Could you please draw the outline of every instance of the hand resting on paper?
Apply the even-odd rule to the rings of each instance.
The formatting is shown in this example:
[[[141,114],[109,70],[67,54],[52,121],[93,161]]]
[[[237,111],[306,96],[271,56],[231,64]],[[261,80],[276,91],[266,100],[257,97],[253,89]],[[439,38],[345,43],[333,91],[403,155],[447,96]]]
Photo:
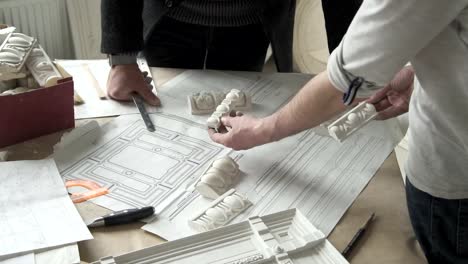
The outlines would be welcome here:
[[[413,90],[414,76],[414,71],[412,67],[406,67],[399,71],[393,79],[388,85],[377,92],[368,99],[366,102],[374,104],[379,114],[376,119],[384,120],[398,116],[407,112],[409,108],[409,104],[411,96]]]
[[[137,93],[142,96],[147,103],[153,106],[160,106],[161,104],[159,98],[152,92],[152,88],[150,84],[151,78],[147,76],[147,74],[141,72],[137,64],[131,64],[127,65],[117,65],[112,67],[110,71],[107,83],[107,92],[109,97],[115,100],[124,101],[128,101],[132,100],[131,93]]]

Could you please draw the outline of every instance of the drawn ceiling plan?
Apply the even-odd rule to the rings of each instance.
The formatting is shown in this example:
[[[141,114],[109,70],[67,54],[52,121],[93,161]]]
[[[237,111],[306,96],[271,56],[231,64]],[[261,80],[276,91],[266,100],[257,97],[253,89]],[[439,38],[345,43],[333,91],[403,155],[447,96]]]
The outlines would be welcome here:
[[[233,152],[229,155],[239,164],[241,172],[239,184],[234,187],[238,192],[246,196],[254,204],[230,223],[234,223],[244,220],[253,215],[263,215],[273,213],[290,208],[299,208],[313,224],[326,235],[330,233],[345,212],[369,181],[393,149],[396,143],[392,138],[394,122],[369,124],[343,143],[335,142],[332,138],[320,136],[309,130],[293,137],[287,138],[275,143],[258,147],[247,151]],[[189,187],[185,193],[159,216],[158,220],[144,226],[144,230],[157,234],[169,240],[173,240],[196,233],[187,223],[194,211],[208,206],[210,200],[202,197]],[[390,139],[383,139],[386,135]]]
[[[109,189],[110,194],[94,199],[93,202],[110,209],[115,210],[152,205],[156,207],[156,213],[164,208],[166,204],[177,198],[179,190],[185,190],[187,183],[195,181],[197,176],[205,166],[209,165],[213,159],[219,156],[225,155],[230,151],[214,143],[209,139],[206,129],[202,125],[172,116],[162,115],[152,115],[156,128],[156,132],[148,132],[139,115],[122,116],[100,128],[102,136],[98,138],[94,144],[83,144],[85,138],[71,143],[69,147],[60,149],[54,155],[61,174],[66,179],[85,179],[94,181]]]

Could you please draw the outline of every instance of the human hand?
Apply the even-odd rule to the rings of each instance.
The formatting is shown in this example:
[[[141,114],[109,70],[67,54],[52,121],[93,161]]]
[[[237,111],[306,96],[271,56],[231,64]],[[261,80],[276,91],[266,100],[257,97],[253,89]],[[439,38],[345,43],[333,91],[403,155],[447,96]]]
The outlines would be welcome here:
[[[381,120],[385,120],[402,114],[407,112],[409,108],[409,104],[413,88],[414,76],[414,72],[412,67],[406,67],[399,71],[390,83],[385,87],[380,90],[370,97],[367,101],[369,103],[374,104],[378,113],[377,119]]]
[[[123,101],[128,101],[132,99],[132,93],[137,93],[142,96],[145,101],[149,104],[155,106],[160,106],[161,104],[159,99],[153,94],[152,90],[152,86],[150,85],[151,79],[150,77],[147,77],[147,73],[145,74],[141,72],[137,64],[130,64],[128,65],[117,65],[112,67],[110,71],[107,83],[107,92],[109,97],[116,100]]]
[[[210,138],[215,142],[236,150],[243,150],[248,149],[271,142],[273,137],[273,124],[267,119],[260,119],[249,116],[240,116],[238,115],[234,117],[226,116],[221,118],[222,126],[219,133],[213,129],[209,129]]]

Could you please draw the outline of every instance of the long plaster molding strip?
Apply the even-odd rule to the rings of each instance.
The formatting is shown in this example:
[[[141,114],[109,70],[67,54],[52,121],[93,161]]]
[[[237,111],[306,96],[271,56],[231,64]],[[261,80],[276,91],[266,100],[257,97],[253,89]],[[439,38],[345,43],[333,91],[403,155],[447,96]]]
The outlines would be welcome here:
[[[62,79],[62,76],[59,71],[52,62],[44,50],[40,45],[37,45],[31,52],[26,62],[26,66],[33,76],[39,85],[43,87],[49,87],[57,84],[58,80]]]
[[[199,179],[195,185],[196,190],[204,197],[210,199],[217,199],[221,195],[230,190],[237,181],[240,174],[239,166],[230,156],[226,156],[214,160],[202,174]]]
[[[15,73],[20,72],[25,62],[37,41],[35,38],[20,33],[16,33],[12,30],[6,37],[4,41],[0,45],[0,72],[4,73],[8,72],[11,73]]]
[[[252,217],[247,221],[169,242],[119,256],[115,257],[105,257],[94,264],[132,264],[141,263],[176,264],[199,263],[222,264],[258,264],[262,263],[285,264],[304,263],[343,264],[348,263],[344,258],[326,239],[323,233],[318,230],[296,209],[291,209],[261,217]]]
[[[227,192],[214,201],[205,209],[191,218],[188,223],[190,227],[199,232],[203,232],[215,229],[224,226],[241,213],[253,204],[243,195],[239,193],[234,189],[232,189]]]
[[[355,132],[371,121],[376,117],[378,113],[373,105],[365,102],[361,102],[361,103],[328,126],[328,130],[331,136],[336,140],[340,142],[344,141],[347,138]]]

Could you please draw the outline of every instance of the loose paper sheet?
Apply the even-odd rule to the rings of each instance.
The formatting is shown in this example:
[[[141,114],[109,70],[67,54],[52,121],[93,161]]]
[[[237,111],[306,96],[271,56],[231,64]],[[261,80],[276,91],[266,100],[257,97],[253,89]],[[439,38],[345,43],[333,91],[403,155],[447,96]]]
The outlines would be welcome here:
[[[150,115],[156,128],[156,132],[148,132],[139,115],[122,116],[108,123],[101,128],[101,136],[93,142],[86,139],[86,134],[81,140],[76,141],[53,154],[62,175],[65,179],[81,179],[92,180],[109,189],[110,194],[93,199],[94,203],[113,210],[119,210],[152,205],[156,207],[156,213],[160,212],[179,196],[186,187],[187,182],[193,182],[204,168],[216,157],[227,154],[229,150],[211,141],[208,136],[207,129],[200,124],[175,116],[160,114]],[[90,132],[87,136],[95,134]]]
[[[106,84],[110,68],[107,60],[57,60],[58,64],[62,66],[69,74],[73,76],[74,86],[75,91],[81,96],[85,103],[80,105],[75,105],[75,119],[93,118],[132,114],[139,114],[138,110],[133,102],[119,102],[111,99],[101,100],[98,95],[95,89],[101,89],[106,95]],[[146,105],[147,111],[150,113],[158,112],[158,108]]]
[[[35,257],[34,253],[27,253],[25,254],[19,255],[12,257],[6,258],[4,259],[0,258],[0,264],[35,264]]]
[[[26,161],[4,162],[0,163],[0,210],[0,256],[46,248],[91,239],[91,235],[70,199],[53,160],[41,160],[39,161]]]

